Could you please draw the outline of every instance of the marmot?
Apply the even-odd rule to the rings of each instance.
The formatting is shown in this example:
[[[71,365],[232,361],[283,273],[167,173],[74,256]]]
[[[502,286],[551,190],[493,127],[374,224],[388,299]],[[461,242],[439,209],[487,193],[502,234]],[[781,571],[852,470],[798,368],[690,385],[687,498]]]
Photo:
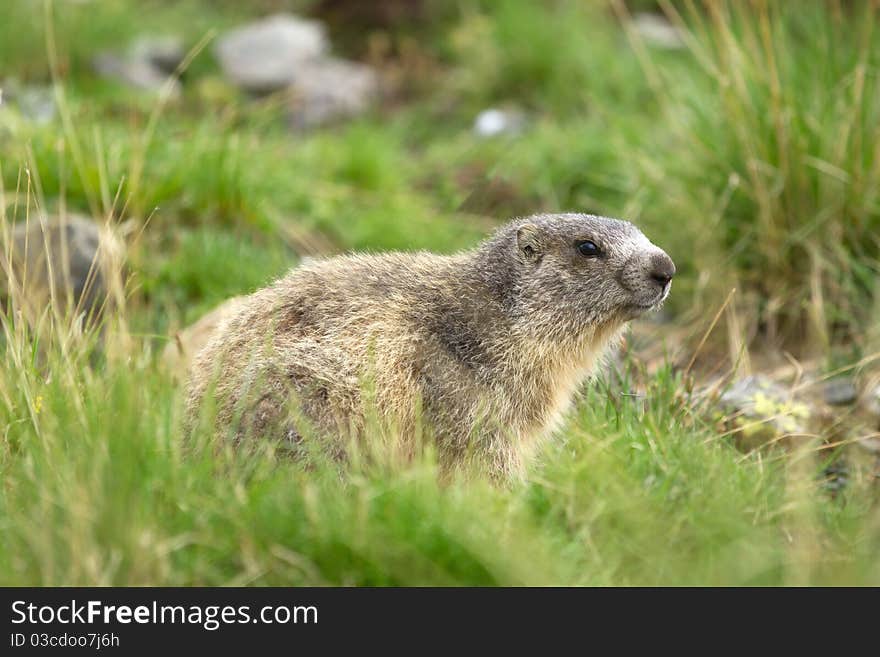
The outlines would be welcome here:
[[[570,213],[525,217],[504,225],[473,250],[453,255],[438,255],[427,252],[347,255],[308,263],[246,298],[237,313],[222,324],[193,362],[186,409],[190,426],[195,422],[206,393],[216,401],[216,428],[240,440],[250,435],[280,438],[295,448],[303,439],[305,423],[334,454],[344,454],[347,439],[369,438],[372,419],[390,428],[406,452],[414,435],[431,436],[442,470],[473,466],[497,478],[520,474],[535,446],[555,429],[576,391],[628,320],[659,307],[669,294],[675,263],[630,222],[591,215]]]

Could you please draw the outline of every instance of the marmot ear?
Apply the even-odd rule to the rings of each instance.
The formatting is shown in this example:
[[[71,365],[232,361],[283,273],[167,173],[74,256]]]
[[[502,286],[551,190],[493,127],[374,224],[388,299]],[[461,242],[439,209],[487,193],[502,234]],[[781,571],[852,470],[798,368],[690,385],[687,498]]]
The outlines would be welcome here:
[[[533,224],[525,224],[517,229],[517,245],[520,256],[525,262],[535,263],[540,260],[542,253],[541,235],[537,226]]]

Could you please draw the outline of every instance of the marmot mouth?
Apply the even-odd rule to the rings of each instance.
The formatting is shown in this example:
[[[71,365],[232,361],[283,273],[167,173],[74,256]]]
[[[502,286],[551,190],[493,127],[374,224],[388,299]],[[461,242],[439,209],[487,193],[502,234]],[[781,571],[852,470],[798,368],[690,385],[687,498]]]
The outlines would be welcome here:
[[[646,303],[634,302],[628,305],[628,309],[638,315],[653,311],[659,310],[668,297],[671,285],[667,285],[661,294],[656,298]]]
[[[638,314],[642,314],[657,310],[659,310],[662,304],[662,301],[646,304],[633,304],[629,306],[629,309],[636,312]]]

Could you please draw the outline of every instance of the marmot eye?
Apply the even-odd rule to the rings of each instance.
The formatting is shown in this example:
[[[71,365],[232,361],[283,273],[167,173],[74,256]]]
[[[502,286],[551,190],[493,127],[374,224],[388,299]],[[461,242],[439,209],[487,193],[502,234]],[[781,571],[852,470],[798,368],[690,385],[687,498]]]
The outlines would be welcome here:
[[[598,246],[593,242],[588,240],[577,243],[577,248],[580,254],[586,257],[595,257],[600,255],[600,250]]]

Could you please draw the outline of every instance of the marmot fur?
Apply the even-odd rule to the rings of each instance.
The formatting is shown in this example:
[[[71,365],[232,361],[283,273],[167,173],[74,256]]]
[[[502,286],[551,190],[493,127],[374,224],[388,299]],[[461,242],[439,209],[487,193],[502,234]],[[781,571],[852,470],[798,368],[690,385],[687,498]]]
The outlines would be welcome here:
[[[376,418],[404,446],[423,430],[432,439],[443,470],[474,466],[496,478],[520,474],[535,446],[555,429],[581,383],[628,320],[657,307],[666,299],[675,270],[672,260],[629,222],[574,213],[526,217],[506,224],[473,250],[446,256],[423,252],[340,256],[302,266],[245,299],[237,313],[222,324],[192,364],[188,396],[188,424],[194,425],[206,393],[214,399],[216,428],[241,440],[248,436],[280,438],[295,448],[303,439],[305,423],[334,454],[344,454],[347,439],[370,439],[369,422]]]

